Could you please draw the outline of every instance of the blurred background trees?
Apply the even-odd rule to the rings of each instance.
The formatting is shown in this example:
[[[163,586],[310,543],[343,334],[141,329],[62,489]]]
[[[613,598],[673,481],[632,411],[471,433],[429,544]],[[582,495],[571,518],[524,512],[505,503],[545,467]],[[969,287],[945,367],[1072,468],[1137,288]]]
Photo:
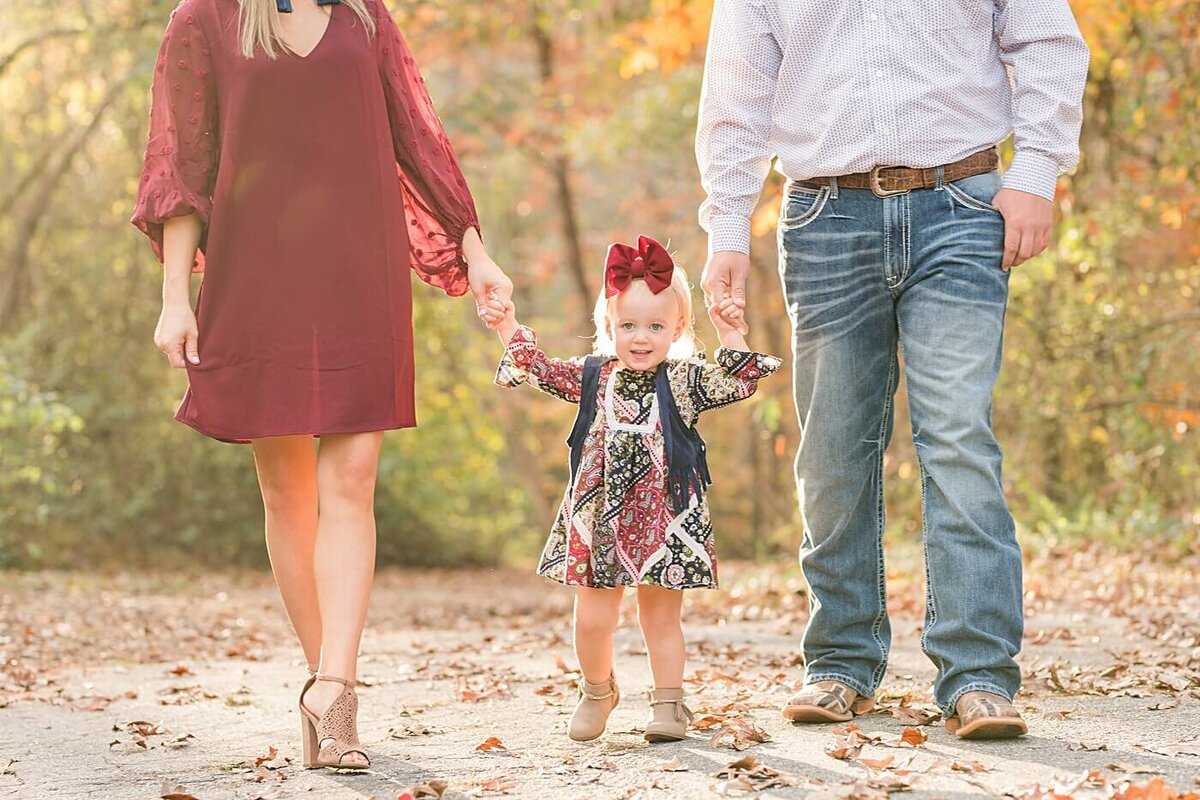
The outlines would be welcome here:
[[[144,146],[149,76],[171,3],[118,0],[33,0],[0,8],[0,566],[264,565],[259,504],[249,449],[210,441],[170,419],[186,382],[151,345],[159,304],[159,265],[128,221]],[[994,413],[1006,460],[1006,485],[1026,541],[1041,544],[1097,537],[1135,547],[1195,548],[1200,516],[1200,201],[1195,158],[1200,149],[1200,10],[1188,0],[1072,0],[1093,53],[1080,169],[1061,183],[1055,244],[1014,275],[1004,370]],[[538,329],[548,350],[564,356],[583,353],[605,246],[644,232],[666,240],[698,283],[706,243],[694,220],[701,195],[691,147],[711,0],[514,0],[505,4],[431,0],[401,3],[395,13],[422,66],[476,195],[491,251],[515,279],[521,318]],[[457,564],[534,560],[562,490],[572,408],[529,392],[506,392],[490,385],[500,345],[476,321],[470,301],[449,299],[417,287],[419,430],[387,434],[378,497],[381,560],[394,563]],[[725,557],[790,558],[801,538],[790,467],[798,435],[786,373],[765,382],[753,401],[709,416],[702,424],[717,481],[711,499]],[[789,335],[776,275],[774,228],[781,180],[775,176],[755,220],[751,344],[786,357]],[[891,536],[919,537],[919,477],[901,402],[896,437],[887,459]],[[702,319],[698,329],[711,350],[716,338]]]

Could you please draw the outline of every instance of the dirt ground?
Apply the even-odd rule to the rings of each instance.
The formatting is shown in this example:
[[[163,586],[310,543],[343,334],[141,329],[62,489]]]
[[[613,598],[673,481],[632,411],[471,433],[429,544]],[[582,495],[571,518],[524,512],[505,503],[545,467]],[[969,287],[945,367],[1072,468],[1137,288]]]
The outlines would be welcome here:
[[[919,562],[912,554],[893,556],[889,583],[895,643],[879,709],[849,728],[790,726],[778,711],[802,673],[798,644],[807,612],[803,583],[796,568],[726,565],[723,591],[692,593],[685,609],[689,651],[687,686],[697,725],[685,743],[649,745],[641,738],[649,676],[630,601],[617,641],[617,671],[625,696],[602,740],[575,744],[564,734],[578,676],[570,646],[568,592],[521,571],[387,572],[380,577],[363,646],[360,727],[375,764],[367,775],[300,769],[299,726],[294,697],[306,674],[267,575],[251,574],[92,576],[77,574],[0,574],[0,798],[198,799],[439,797],[594,798],[883,798],[902,791],[913,797],[1118,798],[1200,798],[1200,559],[1168,563],[1093,552],[1049,554],[1028,565],[1024,689],[1017,700],[1029,723],[1030,735],[1012,742],[961,743],[946,732],[930,701],[931,666],[918,649],[922,596]]]

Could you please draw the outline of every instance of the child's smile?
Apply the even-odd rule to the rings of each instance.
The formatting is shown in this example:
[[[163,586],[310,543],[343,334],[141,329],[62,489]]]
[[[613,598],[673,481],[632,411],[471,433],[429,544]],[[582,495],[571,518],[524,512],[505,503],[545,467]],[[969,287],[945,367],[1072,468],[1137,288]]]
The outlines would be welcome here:
[[[666,359],[671,345],[682,333],[683,323],[677,297],[670,290],[654,294],[644,282],[636,281],[616,298],[607,322],[617,355],[623,365],[635,370],[653,370]]]

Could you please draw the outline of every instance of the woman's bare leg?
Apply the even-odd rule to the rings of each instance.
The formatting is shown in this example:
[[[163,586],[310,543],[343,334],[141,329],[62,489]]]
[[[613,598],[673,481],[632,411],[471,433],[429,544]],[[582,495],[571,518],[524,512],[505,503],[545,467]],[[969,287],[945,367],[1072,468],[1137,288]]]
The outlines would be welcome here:
[[[265,509],[266,542],[272,568],[287,614],[299,639],[310,669],[316,669],[320,661],[321,643],[321,624],[314,571],[314,554],[318,525],[317,480],[317,458],[312,436],[285,436],[257,439],[252,443],[256,469]]]
[[[356,677],[357,658],[375,567],[376,530],[374,512],[375,483],[382,432],[322,436],[317,460],[317,481],[320,510],[315,553],[316,590],[322,624],[320,673],[347,679],[352,685]],[[317,682],[307,694],[304,703],[319,715],[344,689],[334,682]],[[344,760],[365,761],[359,753],[349,753]]]

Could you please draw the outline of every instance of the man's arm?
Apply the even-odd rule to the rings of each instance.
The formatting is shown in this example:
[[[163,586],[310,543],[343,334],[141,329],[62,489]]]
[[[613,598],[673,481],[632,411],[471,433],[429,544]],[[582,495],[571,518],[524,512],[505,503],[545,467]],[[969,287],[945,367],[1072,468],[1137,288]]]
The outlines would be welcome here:
[[[726,317],[744,329],[741,316],[745,301],[744,284],[749,265],[750,217],[758,201],[770,163],[769,138],[776,79],[783,53],[773,30],[769,0],[716,0],[710,31],[696,137],[697,160],[707,197],[699,209],[700,225],[709,233],[709,258],[702,283],[709,306],[731,297],[736,301],[734,317]]]
[[[1066,0],[995,0],[998,12],[997,33],[1001,60],[1010,68],[1014,85],[1012,102],[1015,148],[1013,163],[1004,176],[1004,187],[994,201],[1006,220],[1004,267],[1016,266],[1045,249],[1049,242],[1053,201],[1058,174],[1074,168],[1079,158],[1078,140],[1082,119],[1082,100],[1090,54]]]

